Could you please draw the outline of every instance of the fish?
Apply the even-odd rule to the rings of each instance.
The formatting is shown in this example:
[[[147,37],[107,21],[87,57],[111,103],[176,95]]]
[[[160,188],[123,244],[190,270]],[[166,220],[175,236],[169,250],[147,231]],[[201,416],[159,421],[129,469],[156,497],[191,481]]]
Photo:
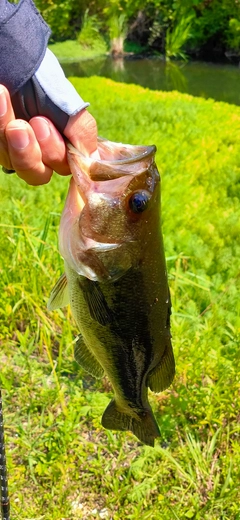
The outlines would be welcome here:
[[[75,359],[88,373],[97,378],[107,375],[113,387],[114,395],[102,416],[102,426],[107,429],[132,432],[144,444],[154,446],[155,439],[160,436],[160,430],[148,399],[148,389],[157,393],[167,389],[174,378],[175,366],[170,329],[171,304],[164,251],[160,215],[160,177],[155,161],[156,146],[127,145],[98,138],[99,159],[87,157],[68,143],[68,161],[72,175],[69,190],[60,223],[59,236],[59,250],[64,260],[65,270],[50,294],[48,309],[53,310],[69,304],[80,333],[75,344]]]

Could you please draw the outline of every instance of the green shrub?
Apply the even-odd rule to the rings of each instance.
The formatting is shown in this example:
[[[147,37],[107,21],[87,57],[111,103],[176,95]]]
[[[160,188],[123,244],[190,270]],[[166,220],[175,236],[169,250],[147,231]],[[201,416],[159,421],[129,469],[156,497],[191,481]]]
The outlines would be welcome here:
[[[98,48],[100,53],[104,53],[107,51],[107,47],[103,37],[100,32],[101,27],[101,23],[96,15],[89,16],[89,10],[85,10],[84,16],[81,29],[77,39],[80,44],[84,47],[88,49]]]
[[[226,42],[229,32],[229,20],[234,17],[239,19],[240,13],[240,6],[238,1],[232,0],[213,0],[209,2],[198,2],[195,8],[196,14],[195,23],[194,21],[191,42],[191,47],[199,49],[210,42],[212,46],[215,45],[219,48],[226,48]]]
[[[232,50],[239,51],[240,51],[240,21],[235,18],[231,18],[229,22],[229,30],[227,36],[227,42],[229,46]]]
[[[176,17],[174,26],[171,30],[169,27],[166,32],[165,53],[166,59],[175,58],[179,58],[186,59],[186,54],[183,49],[183,48],[189,40],[191,38],[191,34],[193,17],[192,15],[184,17],[179,16]]]
[[[104,29],[105,35],[109,32],[112,17],[123,14],[128,28],[129,39],[144,46],[149,44],[152,50],[164,54],[166,34],[168,34],[168,46],[181,41],[181,35],[185,34],[182,44],[177,48],[181,49],[183,44],[187,44],[188,49],[196,53],[207,45],[211,47],[215,46],[220,49],[223,55],[228,46],[235,45],[235,38],[238,32],[236,22],[228,22],[232,19],[238,21],[240,17],[240,9],[239,0],[183,0],[139,0],[133,1],[123,0],[119,2],[112,0],[106,3],[102,0],[96,0],[92,2],[73,0],[36,0],[36,5],[52,30],[52,41],[62,41],[68,39],[74,39],[78,36],[86,10],[89,18],[93,16]],[[194,18],[191,27],[191,39],[186,35],[184,25],[185,21],[189,16]],[[88,42],[97,34],[93,27],[87,27],[85,37]]]
[[[126,17],[124,13],[118,13],[112,15],[108,20],[108,25],[110,44],[110,50],[113,55],[123,54],[124,48],[124,41],[127,35],[127,28]]]
[[[74,38],[75,34],[73,30],[71,22],[73,13],[73,8],[76,3],[76,0],[36,0],[35,3],[37,7],[40,11],[43,17],[48,24],[51,28],[52,32],[52,39],[60,41],[70,38]]]

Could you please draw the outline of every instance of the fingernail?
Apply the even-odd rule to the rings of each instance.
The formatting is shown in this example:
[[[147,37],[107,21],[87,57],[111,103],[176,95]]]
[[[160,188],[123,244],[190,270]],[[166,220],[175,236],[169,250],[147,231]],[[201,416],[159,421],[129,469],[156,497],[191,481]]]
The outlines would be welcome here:
[[[0,117],[4,116],[6,114],[7,110],[7,102],[5,92],[3,88],[0,88]]]
[[[22,124],[22,129],[19,122],[18,125],[16,128],[9,128],[6,135],[9,142],[12,147],[19,150],[21,149],[25,149],[28,145],[30,141],[29,142],[29,137],[28,132],[24,127],[24,121]]]
[[[38,141],[42,141],[46,139],[50,136],[50,130],[48,122],[45,119],[36,117],[35,118],[31,120],[31,125],[33,129]]]

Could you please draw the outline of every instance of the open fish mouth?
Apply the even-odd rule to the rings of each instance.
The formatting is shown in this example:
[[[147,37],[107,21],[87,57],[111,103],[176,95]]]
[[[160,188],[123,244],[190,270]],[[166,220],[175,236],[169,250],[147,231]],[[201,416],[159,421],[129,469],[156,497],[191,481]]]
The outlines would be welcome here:
[[[91,180],[96,181],[109,180],[131,174],[137,175],[141,174],[154,156],[156,152],[156,146],[154,145],[147,146],[141,145],[129,145],[111,142],[104,138],[98,137],[98,151],[101,159],[94,159],[85,156],[74,147],[71,143],[67,143],[68,154],[73,154],[78,156],[81,162],[82,169],[88,174]]]
[[[114,143],[102,137],[98,137],[98,150],[100,155],[101,161],[105,163],[118,164],[129,164],[138,161],[140,161],[153,155],[156,153],[156,146],[154,145],[147,146],[141,145],[128,145],[120,143]],[[107,152],[107,159],[104,158]],[[113,157],[111,160],[111,156]]]

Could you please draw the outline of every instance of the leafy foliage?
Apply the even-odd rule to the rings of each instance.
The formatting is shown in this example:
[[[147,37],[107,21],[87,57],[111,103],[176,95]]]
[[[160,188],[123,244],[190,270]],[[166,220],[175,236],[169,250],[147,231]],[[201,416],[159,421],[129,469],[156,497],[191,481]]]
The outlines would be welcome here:
[[[105,0],[95,0],[89,4],[86,0],[79,2],[75,0],[58,1],[48,0],[36,0],[36,4],[47,22],[51,26],[53,40],[58,41],[76,38],[84,24],[86,9],[89,17],[94,16],[107,35],[111,29],[114,17],[118,19],[124,14],[124,25],[128,27],[129,40],[144,46],[148,44],[152,49],[165,55],[168,49],[175,44],[177,37],[178,47],[184,51],[190,51],[195,54],[205,50],[223,55],[226,50],[239,48],[239,34],[238,22],[240,18],[240,0],[234,0],[133,0],[109,0],[106,4]],[[90,40],[94,38],[94,33],[89,33]],[[191,18],[191,31],[187,30]]]
[[[227,36],[227,40],[230,47],[232,49],[236,51],[240,52],[240,20],[235,18],[231,18],[229,22],[229,30]]]
[[[123,54],[124,48],[124,41],[127,34],[127,30],[126,17],[124,13],[114,14],[109,18],[108,22],[111,53],[117,55]]]
[[[98,52],[103,54],[107,52],[107,47],[103,37],[100,32],[101,26],[99,19],[96,15],[89,15],[89,10],[86,10],[84,14],[81,30],[78,36],[78,42],[85,48],[90,48],[90,49],[94,48],[98,50]]]
[[[63,265],[57,250],[57,235],[60,216],[67,191],[68,179],[56,175],[48,186],[31,188],[14,176],[1,175],[1,203],[0,242],[2,254],[0,260],[0,343],[1,382],[4,389],[5,423],[13,518],[41,518],[48,520],[91,518],[165,520],[192,518],[198,520],[235,520],[239,518],[240,438],[239,411],[240,399],[239,350],[240,314],[239,293],[240,211],[240,111],[238,107],[175,93],[154,92],[98,78],[71,79],[83,97],[92,103],[91,109],[98,122],[99,134],[116,141],[149,144],[154,143],[158,146],[157,162],[162,178],[162,220],[173,308],[172,333],[178,373],[171,388],[159,395],[149,395],[163,436],[154,449],[141,446],[131,434],[103,431],[99,420],[112,392],[106,380],[97,382],[82,372],[73,360],[73,341],[77,332],[68,309],[47,313],[46,302],[52,286],[62,271]]]
[[[46,22],[50,25],[53,35],[54,39],[61,41],[61,40],[73,37],[72,30],[72,20],[74,4],[77,4],[76,0],[36,0],[35,3],[37,7],[40,11],[42,15]]]
[[[189,16],[176,18],[175,25],[171,31],[168,27],[166,34],[166,39],[165,50],[166,60],[172,57],[186,59],[186,54],[182,49],[186,42],[190,39],[193,16],[191,15]]]

